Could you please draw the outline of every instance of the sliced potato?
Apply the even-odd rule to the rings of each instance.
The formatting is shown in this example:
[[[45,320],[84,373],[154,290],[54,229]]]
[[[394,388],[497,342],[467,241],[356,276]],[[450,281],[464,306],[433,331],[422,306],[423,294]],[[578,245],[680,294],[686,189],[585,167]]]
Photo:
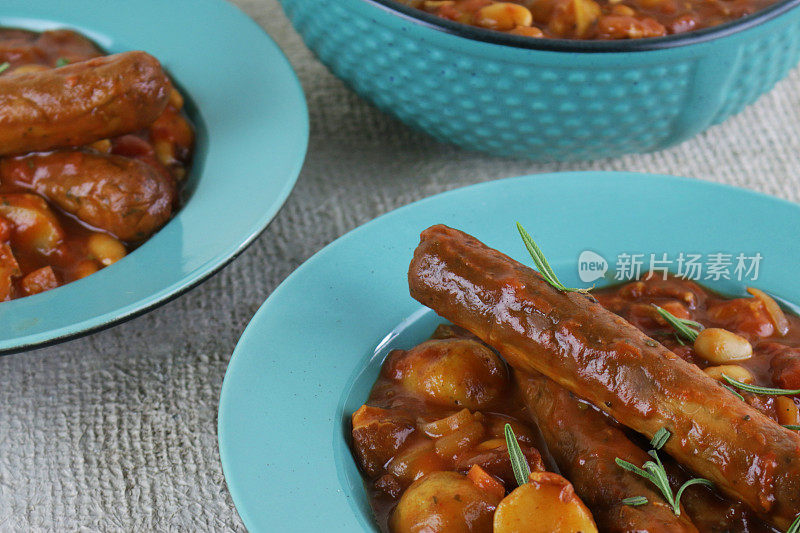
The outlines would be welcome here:
[[[517,488],[502,500],[498,506],[494,516],[494,533],[597,533],[597,529],[591,513],[576,494],[571,483],[560,475],[550,472],[531,472],[528,483]]]
[[[401,498],[390,519],[390,528],[393,533],[420,533],[492,533],[492,514],[501,498],[493,491],[488,491],[477,485],[465,475],[455,472],[434,472],[418,480],[407,489]]]
[[[393,353],[388,366],[388,371],[392,379],[398,382],[408,391],[429,402],[454,409],[466,408],[473,411],[484,408],[497,398],[508,386],[508,372],[504,363],[495,352],[485,345],[472,339],[457,339],[429,340],[407,351]]]
[[[18,248],[33,250],[40,253],[47,254],[56,248],[62,241],[64,237],[64,232],[59,223],[55,214],[49,207],[44,199],[34,194],[22,193],[0,194],[0,214],[14,225],[13,236],[14,243]]]

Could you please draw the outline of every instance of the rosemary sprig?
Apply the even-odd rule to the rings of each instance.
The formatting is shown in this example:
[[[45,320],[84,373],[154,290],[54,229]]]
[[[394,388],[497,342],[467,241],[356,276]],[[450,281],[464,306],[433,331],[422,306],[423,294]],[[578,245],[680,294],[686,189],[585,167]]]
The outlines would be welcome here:
[[[621,502],[622,504],[630,506],[639,506],[648,504],[648,499],[643,496],[635,496],[633,497],[624,498]]]
[[[646,462],[640,467],[619,458],[614,459],[617,465],[648,480],[656,486],[662,494],[667,502],[672,508],[675,515],[680,517],[680,500],[685,490],[691,486],[700,484],[713,487],[713,482],[702,478],[694,478],[687,481],[678,489],[677,493],[673,494],[666,471],[657,453],[672,435],[666,428],[661,428],[654,436],[651,442],[652,449],[647,453],[655,460]],[[633,497],[624,499],[623,503],[634,499],[644,497]]]
[[[784,427],[791,430],[796,430],[800,431],[800,425],[783,425],[783,427]]]
[[[737,388],[754,394],[769,395],[774,395],[779,396],[783,395],[788,396],[796,395],[800,394],[800,389],[790,389],[770,388],[747,384],[731,378],[723,373],[722,375],[723,379],[730,385]]]
[[[564,292],[576,292],[584,294],[588,294],[590,289],[569,288],[563,285],[553,271],[543,253],[531,236],[518,221],[517,228],[526,247],[533,260],[535,266],[544,279],[555,288]]]
[[[800,533],[800,515],[799,515],[790,526],[786,533]]]
[[[739,399],[742,401],[745,401],[745,398],[732,387],[728,385],[722,384],[722,386],[729,390],[732,393]]]
[[[506,423],[504,430],[507,447],[513,472],[518,485],[521,486],[527,483],[531,472],[527,461],[520,447],[516,437],[510,424]]]
[[[656,450],[660,450],[671,436],[671,433],[667,429],[662,427],[663,428],[659,429],[651,440],[651,447]]]
[[[69,60],[63,57],[61,57],[57,59],[56,63],[56,67],[62,67],[67,65],[71,62]]]
[[[682,319],[675,316],[668,311],[655,304],[651,304],[659,314],[675,330],[680,341],[682,336],[682,338],[693,343],[699,334],[705,327],[701,324],[692,320]]]
[[[10,68],[10,63],[8,62],[2,62],[4,63],[0,64],[0,74],[9,68]]]

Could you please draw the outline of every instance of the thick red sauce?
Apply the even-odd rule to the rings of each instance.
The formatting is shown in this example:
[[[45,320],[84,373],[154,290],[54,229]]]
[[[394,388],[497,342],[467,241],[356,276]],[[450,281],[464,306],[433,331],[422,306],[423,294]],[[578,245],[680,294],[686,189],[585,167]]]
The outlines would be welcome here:
[[[673,278],[664,281],[659,275],[647,279],[593,292],[603,306],[625,319],[684,359],[704,369],[714,365],[698,357],[691,345],[680,342],[673,329],[655,313],[651,304],[655,304],[670,311],[676,316],[696,321],[707,327],[723,328],[747,339],[753,346],[753,358],[734,363],[749,370],[755,378],[754,384],[765,387],[790,388],[800,388],[800,351],[796,351],[800,346],[800,318],[786,313],[790,326],[787,335],[778,334],[762,302],[753,297],[728,299],[692,282]],[[776,419],[775,397],[742,393],[748,403]],[[800,401],[796,396],[793,401],[800,407]]]
[[[473,464],[478,464],[502,483],[508,493],[516,487],[507,461],[502,429],[506,421],[512,422],[533,470],[545,468],[555,471],[554,464],[528,414],[504,363],[495,372],[493,364],[475,364],[474,351],[465,354],[464,347],[436,343],[471,342],[490,350],[467,331],[453,326],[440,326],[430,340],[408,351],[396,350],[389,355],[364,407],[354,415],[353,450],[364,474],[377,522],[383,531],[390,531],[392,511],[411,482],[431,472],[445,470],[466,473]],[[800,318],[788,315],[789,331],[784,336],[778,333],[763,302],[754,298],[724,298],[688,280],[651,278],[592,292],[602,305],[621,316],[684,359],[704,369],[712,366],[697,355],[692,347],[679,341],[674,331],[657,313],[651,304],[655,304],[682,318],[694,320],[707,327],[724,328],[749,340],[755,350],[752,358],[737,363],[752,373],[757,385],[768,387],[800,387],[800,350]],[[459,413],[465,406],[473,418],[462,417],[458,430],[464,434],[460,443],[442,453],[435,436],[423,430],[426,424]],[[729,532],[776,531],[748,513],[730,512]],[[742,393],[745,401],[774,419],[778,419],[775,397]],[[444,362],[440,353],[449,351],[458,353]],[[788,398],[796,406],[800,406],[797,396]],[[473,432],[463,428],[473,426]]]

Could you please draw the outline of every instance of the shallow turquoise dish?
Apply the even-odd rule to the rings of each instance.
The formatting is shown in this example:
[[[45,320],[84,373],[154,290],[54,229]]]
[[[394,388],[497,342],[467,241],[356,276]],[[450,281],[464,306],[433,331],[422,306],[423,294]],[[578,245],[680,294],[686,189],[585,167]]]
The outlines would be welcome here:
[[[758,280],[745,280],[789,302],[800,302],[796,266],[800,259],[800,242],[795,238],[800,216],[798,205],[749,191],[694,180],[645,174],[588,172],[529,176],[481,184],[438,195],[387,214],[342,237],[311,258],[276,289],[251,321],[235,350],[222,387],[218,432],[223,470],[237,510],[250,531],[312,531],[347,532],[375,529],[361,477],[349,450],[349,417],[366,399],[384,357],[391,348],[408,348],[426,339],[441,320],[408,295],[407,270],[421,231],[434,223],[444,223],[463,230],[523,262],[531,263],[516,231],[515,222],[520,221],[531,231],[566,286],[589,286],[578,279],[578,256],[588,249],[612,263],[622,253],[718,253],[762,254]],[[735,280],[703,283],[729,294],[744,294],[744,284]],[[607,275],[596,283],[609,283]]]
[[[541,160],[583,160],[658,150],[680,143],[742,110],[775,85],[800,60],[800,0],[784,0],[751,16],[715,28],[662,38],[619,41],[576,41],[528,38],[457,24],[404,6],[393,0],[280,0],[286,13],[307,44],[328,67],[367,100],[415,128],[468,149]]]
[[[197,129],[197,149],[187,188],[188,200],[172,221],[138,249],[119,262],[88,277],[46,293],[0,304],[0,353],[58,341],[118,322],[151,308],[195,286],[240,253],[270,222],[293,188],[305,155],[308,137],[308,117],[303,93],[295,74],[277,46],[251,19],[223,0],[138,0],[134,2],[9,0],[0,7],[0,26],[13,26],[39,30],[65,26],[83,32],[111,53],[141,48],[159,58],[186,96],[187,110]]]

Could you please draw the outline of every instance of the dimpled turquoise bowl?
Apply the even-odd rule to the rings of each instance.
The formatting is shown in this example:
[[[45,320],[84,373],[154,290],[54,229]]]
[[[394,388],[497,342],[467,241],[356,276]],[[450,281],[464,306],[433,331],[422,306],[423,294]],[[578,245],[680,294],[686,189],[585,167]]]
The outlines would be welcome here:
[[[524,38],[452,23],[388,0],[280,0],[288,17],[308,45],[331,71],[367,100],[411,126],[467,149],[540,160],[584,160],[664,149],[688,139],[742,110],[775,85],[800,60],[800,0],[786,0],[735,22],[687,34],[654,39],[619,41],[575,41]]]

